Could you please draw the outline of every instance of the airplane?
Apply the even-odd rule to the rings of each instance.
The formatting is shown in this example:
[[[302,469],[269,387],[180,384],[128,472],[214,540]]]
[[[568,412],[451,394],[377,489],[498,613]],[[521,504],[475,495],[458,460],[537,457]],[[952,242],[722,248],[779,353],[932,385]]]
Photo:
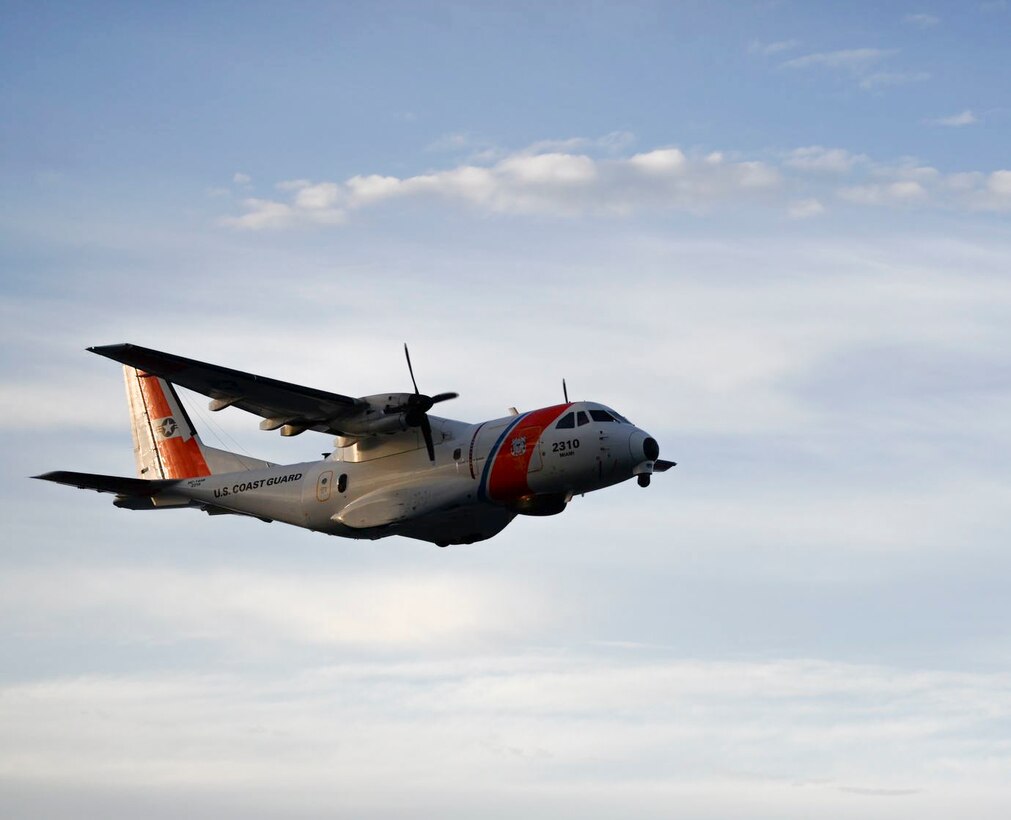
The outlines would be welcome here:
[[[575,496],[636,478],[640,486],[648,487],[652,473],[668,471],[676,463],[659,459],[659,443],[613,409],[592,401],[570,402],[563,379],[564,403],[495,419],[474,424],[428,415],[435,405],[457,397],[458,393],[422,394],[418,389],[408,348],[403,346],[414,393],[390,393],[355,398],[288,383],[131,344],[115,344],[87,349],[123,364],[137,471],[135,478],[66,471],[49,472],[34,478],[115,495],[114,506],[134,510],[198,508],[212,515],[233,514],[286,523],[320,533],[358,539],[375,539],[397,535],[445,546],[476,543],[498,534],[518,515],[545,516],[561,513]],[[289,437],[311,430],[334,436],[334,449],[320,460],[283,466],[204,444],[173,387],[178,385],[210,397],[211,412],[236,407],[264,418],[259,428]]]

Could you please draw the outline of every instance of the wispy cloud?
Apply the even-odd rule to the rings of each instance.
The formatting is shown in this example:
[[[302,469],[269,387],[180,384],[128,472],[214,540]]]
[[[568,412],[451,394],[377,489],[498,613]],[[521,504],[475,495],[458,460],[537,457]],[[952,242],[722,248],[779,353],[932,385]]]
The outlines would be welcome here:
[[[821,215],[825,212],[825,208],[817,198],[809,198],[790,203],[788,209],[788,215],[793,219],[805,219]]]
[[[934,119],[929,121],[933,124],[951,127],[961,127],[975,124],[979,122],[977,117],[972,110],[966,109],[959,113],[944,117]]]
[[[852,153],[844,149],[838,148],[828,148],[821,146],[808,146],[792,150],[784,161],[786,166],[804,171],[819,171],[843,174],[849,172],[856,164],[865,163],[869,160],[865,155]]]
[[[795,39],[789,39],[771,42],[764,42],[757,40],[751,42],[748,49],[749,53],[756,54],[763,56],[771,56],[795,49],[801,45],[800,41]]]
[[[868,67],[878,64],[883,60],[897,53],[896,49],[862,48],[831,51],[827,52],[816,52],[788,60],[782,63],[781,67],[791,69],[807,69],[817,67],[846,70],[854,73],[865,71]]]
[[[931,76],[926,72],[915,71],[892,70],[885,66],[886,62],[899,53],[897,49],[858,48],[808,54],[788,60],[780,64],[781,68],[797,71],[801,70],[824,69],[841,72],[855,80],[861,88],[868,90],[923,81]]]
[[[922,71],[881,71],[870,73],[860,78],[860,87],[868,90],[890,86],[897,86],[926,81],[930,79],[930,73]]]
[[[890,204],[907,204],[925,201],[928,195],[926,190],[919,182],[907,180],[884,183],[853,186],[840,189],[839,194],[841,198],[850,202],[867,205]]]
[[[923,29],[935,27],[940,23],[940,18],[935,15],[927,13],[912,13],[904,16],[903,21],[908,24]]]

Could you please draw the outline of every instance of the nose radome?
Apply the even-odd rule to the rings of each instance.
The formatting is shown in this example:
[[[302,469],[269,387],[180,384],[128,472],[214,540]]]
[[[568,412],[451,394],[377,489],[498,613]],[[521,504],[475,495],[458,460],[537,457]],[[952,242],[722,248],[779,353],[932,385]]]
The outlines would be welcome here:
[[[655,461],[659,456],[659,446],[656,440],[643,431],[637,429],[630,437],[629,443],[631,456],[634,462],[647,461]]]

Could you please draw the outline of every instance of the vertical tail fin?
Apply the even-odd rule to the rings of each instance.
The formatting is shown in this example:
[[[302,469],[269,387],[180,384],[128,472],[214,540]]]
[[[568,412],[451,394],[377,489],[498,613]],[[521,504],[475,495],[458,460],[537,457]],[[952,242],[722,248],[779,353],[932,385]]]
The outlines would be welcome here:
[[[206,476],[215,473],[233,472],[270,466],[271,463],[204,445],[170,382],[132,367],[124,366],[124,372],[138,477],[148,479],[173,479]]]

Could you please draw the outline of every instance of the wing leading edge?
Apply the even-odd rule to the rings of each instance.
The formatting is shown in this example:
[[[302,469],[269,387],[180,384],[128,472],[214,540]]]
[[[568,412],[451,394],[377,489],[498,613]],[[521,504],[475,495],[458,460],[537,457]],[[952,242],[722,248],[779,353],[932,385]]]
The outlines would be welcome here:
[[[370,405],[363,400],[286,382],[131,344],[112,345],[89,347],[88,350],[211,397],[210,410],[221,410],[231,405],[267,419],[266,430],[285,425],[298,432],[309,429],[336,434],[343,432],[342,421],[353,419],[368,411]]]

